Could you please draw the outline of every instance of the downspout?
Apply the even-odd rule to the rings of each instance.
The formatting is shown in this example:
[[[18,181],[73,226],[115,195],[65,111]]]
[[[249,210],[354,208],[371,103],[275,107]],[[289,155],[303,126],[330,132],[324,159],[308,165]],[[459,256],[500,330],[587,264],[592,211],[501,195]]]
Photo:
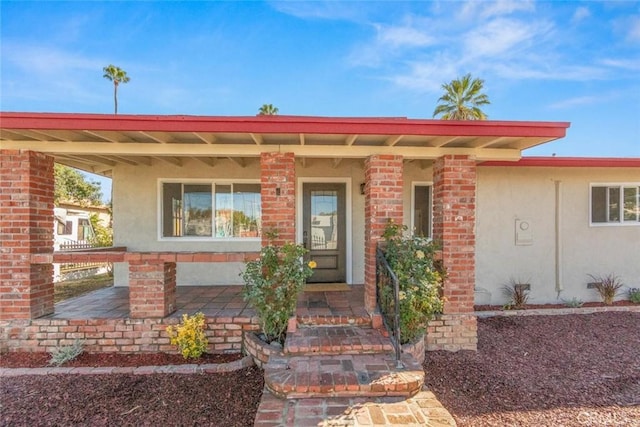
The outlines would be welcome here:
[[[562,231],[561,216],[562,189],[562,185],[561,181],[554,181],[555,187],[555,287],[559,298],[559,296],[563,289],[562,278],[562,239],[561,235]]]

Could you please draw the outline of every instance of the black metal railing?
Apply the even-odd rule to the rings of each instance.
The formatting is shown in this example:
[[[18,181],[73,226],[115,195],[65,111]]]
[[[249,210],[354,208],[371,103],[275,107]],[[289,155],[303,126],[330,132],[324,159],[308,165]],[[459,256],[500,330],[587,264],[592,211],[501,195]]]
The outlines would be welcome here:
[[[378,306],[381,312],[384,324],[390,334],[391,341],[395,350],[396,364],[397,368],[404,368],[401,359],[400,313],[399,296],[399,282],[397,277],[391,268],[382,250],[378,247],[376,250],[376,293]]]

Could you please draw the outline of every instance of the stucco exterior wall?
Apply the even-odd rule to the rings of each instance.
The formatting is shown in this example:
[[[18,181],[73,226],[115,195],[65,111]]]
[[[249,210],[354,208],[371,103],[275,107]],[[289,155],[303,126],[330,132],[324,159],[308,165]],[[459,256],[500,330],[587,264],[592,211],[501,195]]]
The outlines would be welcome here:
[[[213,168],[195,160],[186,160],[182,167],[155,161],[152,166],[117,166],[113,174],[114,246],[124,246],[133,251],[260,251],[260,239],[246,240],[163,240],[158,238],[159,181],[163,179],[252,180],[260,181],[260,167],[258,158],[246,160],[244,168],[232,161],[219,159]],[[364,196],[360,194],[360,183],[364,182],[363,161],[344,160],[335,167],[332,160],[313,159],[307,161],[304,166],[296,161],[296,173],[298,181],[315,180],[320,182],[320,178],[340,179],[350,184],[351,201],[347,200],[347,205],[351,210],[351,283],[360,284],[364,282]],[[219,285],[242,284],[239,274],[242,270],[243,263],[214,264],[190,263],[177,265],[177,282],[178,286],[193,285]],[[126,264],[117,264],[114,269],[115,286],[128,286],[128,269]]]
[[[640,226],[591,226],[589,222],[589,202],[590,183],[640,182],[640,170],[631,168],[552,168],[530,167],[479,167],[477,190],[476,304],[504,304],[506,300],[501,288],[513,279],[530,282],[531,288],[529,303],[561,303],[574,297],[584,301],[601,301],[595,290],[586,288],[591,280],[587,274],[600,275],[617,274],[627,287],[640,287],[640,264],[637,257],[640,252]],[[556,187],[555,180],[560,182],[560,199],[559,208],[561,228],[558,237],[561,246],[559,284],[556,284],[556,236],[555,231]],[[515,245],[515,224],[517,219],[530,221],[532,240],[530,245]]]

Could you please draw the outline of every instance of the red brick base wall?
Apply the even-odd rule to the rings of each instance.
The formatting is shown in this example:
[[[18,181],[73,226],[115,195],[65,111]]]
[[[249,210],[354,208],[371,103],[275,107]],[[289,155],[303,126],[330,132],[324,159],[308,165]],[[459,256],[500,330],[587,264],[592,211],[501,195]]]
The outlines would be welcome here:
[[[161,352],[178,353],[177,347],[170,344],[166,330],[167,326],[179,323],[181,319],[172,317],[164,319],[93,319],[71,320],[47,320],[43,319],[27,320],[0,321],[0,352],[16,351],[39,352],[52,352],[56,347],[72,345],[76,339],[85,340],[85,351],[113,353]],[[231,317],[206,318],[206,332],[209,342],[208,351],[212,353],[240,352],[242,348],[242,335],[244,331],[259,331],[259,323],[257,318]]]
[[[160,260],[138,260],[129,262],[130,313],[132,318],[144,318],[165,317],[176,310],[176,263],[172,262],[164,262]]]
[[[274,245],[295,241],[295,158],[293,153],[261,153],[261,193],[262,215],[263,244],[269,243],[265,233],[272,231],[278,231],[278,238],[273,241]]]
[[[382,235],[389,219],[393,220],[400,225],[403,220],[403,156],[383,155],[373,155],[365,160],[365,292],[365,309],[370,313],[374,312],[376,305],[376,251],[377,243]]]
[[[444,314],[430,321],[427,329],[426,342],[427,351],[435,351],[442,350],[451,351],[468,350],[477,351],[477,320],[475,314]]]
[[[443,315],[440,320],[432,321],[429,330],[431,336],[427,336],[428,348],[432,350],[437,349],[455,350],[464,349],[476,350],[477,330],[475,315],[473,314],[475,278],[475,228],[476,206],[476,161],[468,156],[447,155],[439,158],[434,162],[434,223],[433,228],[434,240],[442,246],[442,260],[448,274],[444,286],[444,295],[446,299]]]
[[[36,254],[45,254],[53,252],[53,228],[54,224],[53,207],[54,188],[53,157],[29,151],[0,150],[0,319],[24,319],[37,318],[53,312],[53,267],[49,265],[30,265],[30,256]]]

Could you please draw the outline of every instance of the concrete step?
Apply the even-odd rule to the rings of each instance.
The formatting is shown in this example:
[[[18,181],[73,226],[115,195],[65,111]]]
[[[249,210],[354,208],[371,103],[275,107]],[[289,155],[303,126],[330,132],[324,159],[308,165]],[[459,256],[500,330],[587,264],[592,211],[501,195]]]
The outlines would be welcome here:
[[[294,332],[288,332],[284,350],[285,354],[300,355],[309,355],[318,354],[323,355],[340,354],[388,353],[393,351],[393,346],[389,338],[383,335],[381,330],[368,327],[346,326],[319,326],[315,327],[300,327]]]
[[[424,371],[418,362],[409,354],[402,354],[403,368],[397,368],[394,354],[380,354],[342,355],[322,355],[300,356],[288,355],[271,357],[265,368],[265,386],[277,396],[289,399],[294,398],[376,396],[413,396],[421,390],[424,382]]]

